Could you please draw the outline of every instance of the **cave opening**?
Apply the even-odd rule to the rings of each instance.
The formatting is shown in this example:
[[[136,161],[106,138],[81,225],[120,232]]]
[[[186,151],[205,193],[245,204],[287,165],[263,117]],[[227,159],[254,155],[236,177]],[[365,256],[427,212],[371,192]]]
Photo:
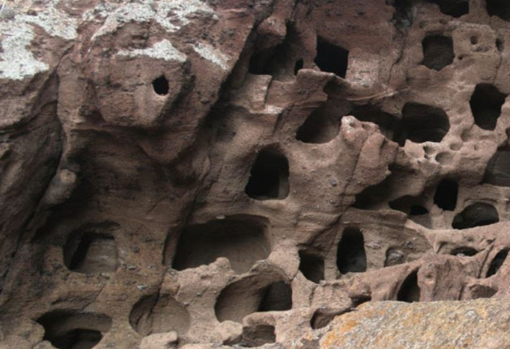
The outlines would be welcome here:
[[[318,283],[322,280],[324,280],[324,260],[317,256],[301,251],[299,252],[300,261],[300,265],[299,269],[306,278],[314,283]]]
[[[314,61],[321,71],[332,73],[342,78],[345,78],[347,73],[349,52],[348,50],[342,47],[330,43],[319,37],[317,40],[317,54]]]
[[[100,233],[90,231],[83,233],[75,233],[71,234],[64,248],[64,262],[68,269],[75,272],[84,273],[102,273],[115,272],[119,266],[118,254],[115,239],[111,234],[102,232]]]
[[[496,16],[506,21],[510,21],[510,2],[506,0],[486,0],[486,8],[489,15],[490,16]]]
[[[491,184],[492,185],[506,187],[510,187],[510,147],[502,147],[494,154],[488,163],[484,176],[483,183]]]
[[[287,158],[283,155],[273,150],[266,149],[259,152],[251,170],[249,179],[244,192],[251,198],[259,200],[276,199],[285,199],[289,193],[289,164]]]
[[[509,250],[508,249],[504,249],[500,251],[499,251],[495,257],[492,261],[488,270],[486,277],[490,277],[496,274],[504,263],[508,255]]]
[[[466,229],[493,224],[499,222],[499,217],[498,213],[496,209],[493,205],[485,203],[476,203],[470,205],[463,209],[463,211],[457,214],[454,218],[452,225],[453,229]]]
[[[433,142],[441,142],[445,135],[448,133],[450,126],[449,120],[447,114],[440,108],[412,102],[404,105],[402,112],[402,127],[396,139],[402,147],[405,143],[406,139],[416,143]]]
[[[294,69],[294,74],[297,75],[299,71],[300,70],[304,68],[304,61],[303,59],[299,59],[295,62]]]
[[[266,226],[254,217],[246,216],[235,216],[220,220],[215,220],[202,224],[188,226],[182,231],[172,266],[178,271],[210,264],[220,257],[228,258],[233,270],[239,274],[249,271],[256,262],[267,258],[271,251],[271,247]]]
[[[431,35],[424,38],[422,42],[423,52],[423,59],[422,64],[431,69],[439,71],[449,65],[453,63],[454,55],[453,45],[453,41],[451,37],[444,36],[440,35]]]
[[[152,84],[154,90],[156,94],[163,96],[168,94],[169,90],[169,83],[165,76],[163,75],[153,80]]]
[[[379,126],[380,132],[389,140],[395,140],[395,132],[399,126],[399,121],[396,116],[385,112],[373,106],[360,106],[352,109],[349,115],[353,116],[360,121],[373,123]]]
[[[275,326],[269,325],[265,325],[260,324],[252,326],[244,327],[243,326],[242,339],[239,346],[243,347],[257,347],[276,342]]]
[[[339,131],[342,115],[339,115],[331,110],[326,103],[312,112],[305,121],[299,128],[296,134],[296,139],[304,143],[321,144],[329,142],[337,136]]]
[[[457,18],[469,13],[469,0],[428,0],[428,2],[433,3],[438,5],[441,12],[447,15]]]
[[[447,211],[454,211],[456,207],[458,194],[458,182],[448,179],[443,179],[439,184],[436,190],[434,198],[434,203],[440,208]]]
[[[363,235],[360,229],[354,228],[346,228],[338,245],[337,256],[337,267],[341,274],[366,272],[367,268],[367,262]]]
[[[290,310],[292,307],[292,290],[291,286],[283,281],[279,281],[270,285],[266,290],[263,298],[258,309],[259,312],[276,311],[281,311]]]
[[[451,253],[452,255],[457,256],[463,256],[470,257],[475,256],[478,252],[479,251],[475,249],[470,247],[457,247],[459,248],[455,248]]]
[[[184,306],[169,295],[154,294],[149,296],[142,297],[133,307],[129,316],[129,323],[134,330],[143,337],[156,333],[164,333],[174,331],[183,336],[189,329],[190,325],[190,315]]]
[[[499,116],[500,117],[503,104],[505,103],[506,95],[500,92],[494,85],[485,83],[477,84],[470,100],[470,105],[474,120],[477,126],[485,130],[494,130],[496,127]]]
[[[407,302],[411,303],[412,302],[418,302],[420,299],[420,294],[421,290],[418,284],[418,272],[416,271],[407,276],[407,277],[402,284],[397,296],[397,301]]]
[[[426,208],[420,205],[413,205],[410,207],[409,214],[409,215],[413,216],[417,216],[424,215],[428,214],[429,212]]]
[[[40,317],[37,322],[42,325],[45,331],[43,339],[48,341],[55,347],[59,349],[90,349],[96,346],[101,340],[104,334],[110,330],[112,322],[108,316],[101,314],[85,313],[63,312],[51,312]]]

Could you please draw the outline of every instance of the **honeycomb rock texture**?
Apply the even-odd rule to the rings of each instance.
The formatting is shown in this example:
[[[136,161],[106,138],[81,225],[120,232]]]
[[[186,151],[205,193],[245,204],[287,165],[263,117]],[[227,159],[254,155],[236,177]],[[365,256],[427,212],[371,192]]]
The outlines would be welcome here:
[[[0,349],[138,349],[258,347],[273,348],[504,348],[508,343],[508,300],[510,289],[510,102],[510,4],[500,0],[10,0],[0,14]]]

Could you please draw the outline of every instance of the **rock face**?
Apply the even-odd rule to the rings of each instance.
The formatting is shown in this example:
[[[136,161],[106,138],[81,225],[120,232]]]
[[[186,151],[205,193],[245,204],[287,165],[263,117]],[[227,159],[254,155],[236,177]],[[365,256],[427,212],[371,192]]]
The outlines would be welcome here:
[[[255,347],[265,345],[277,348],[364,347],[374,328],[384,328],[384,348],[392,336],[407,336],[407,332],[394,332],[400,317],[417,319],[408,347],[435,347],[426,340],[429,328],[442,327],[427,320],[434,314],[454,313],[463,343],[475,348],[501,348],[503,325],[489,332],[487,320],[509,294],[510,206],[510,103],[510,6],[495,0],[159,0],[109,1],[23,0],[8,4],[0,15],[0,114],[0,348],[62,349]],[[500,308],[492,321],[503,322],[505,307]],[[480,321],[469,320],[471,310],[479,313]],[[411,305],[376,301],[424,302]],[[453,334],[443,345],[456,346]],[[357,313],[348,312],[369,301]]]

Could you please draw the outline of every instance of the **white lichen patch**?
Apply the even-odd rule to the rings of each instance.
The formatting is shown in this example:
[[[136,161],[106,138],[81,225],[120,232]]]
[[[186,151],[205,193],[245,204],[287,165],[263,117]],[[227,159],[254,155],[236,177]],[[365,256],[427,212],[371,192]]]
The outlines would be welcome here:
[[[228,70],[228,61],[231,59],[221,51],[211,46],[201,43],[195,44],[193,48],[200,56],[209,61],[219,66],[224,70]]]
[[[77,37],[77,20],[57,10],[56,7],[60,0],[52,0],[47,3],[44,10],[30,15],[23,13],[18,14],[13,20],[0,22],[0,32],[2,36],[0,58],[0,78],[4,79],[19,80],[32,76],[40,72],[46,71],[50,68],[48,64],[38,60],[28,48],[35,38],[34,27],[35,25],[40,27],[53,37],[59,37],[67,40],[71,40]]]
[[[143,49],[127,50],[122,50],[118,52],[118,55],[132,57],[143,56],[147,56],[152,58],[165,60],[169,61],[173,61],[186,62],[186,56],[175,48],[169,41],[165,39],[155,44],[151,47]]]
[[[110,4],[101,4],[93,10],[87,11],[83,16],[83,20],[90,21],[99,16],[107,19],[102,26],[92,38],[96,38],[106,34],[114,32],[125,23],[134,22],[144,23],[154,20],[169,32],[175,32],[183,26],[189,24],[192,17],[201,15],[217,17],[215,11],[206,4],[198,0],[169,0],[165,1],[141,0],[140,1],[121,5],[115,8]]]

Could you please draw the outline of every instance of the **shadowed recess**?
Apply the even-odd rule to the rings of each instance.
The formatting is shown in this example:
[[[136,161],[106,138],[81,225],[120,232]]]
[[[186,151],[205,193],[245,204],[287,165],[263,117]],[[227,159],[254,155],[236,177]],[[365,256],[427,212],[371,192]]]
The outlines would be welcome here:
[[[499,91],[494,85],[484,83],[476,85],[474,92],[470,100],[471,109],[476,125],[481,128],[487,130],[494,130],[497,124],[498,119],[501,114],[501,110],[507,96]]]
[[[420,288],[418,284],[418,272],[416,271],[407,276],[407,277],[402,284],[397,296],[397,301],[410,302],[418,302],[420,299]]]
[[[151,334],[175,331],[180,335],[184,334],[189,330],[190,324],[190,317],[185,307],[169,295],[157,295],[146,296],[142,298],[135,304],[130,313],[129,317],[129,321],[133,329],[142,336],[147,336]]]
[[[55,347],[59,349],[90,349],[96,346],[100,342],[103,337],[111,328],[112,320],[108,316],[101,314],[58,311],[55,311],[44,315],[36,321],[44,327],[45,333],[43,339],[48,341]]]
[[[492,261],[488,270],[486,277],[489,277],[495,275],[499,270],[504,263],[508,255],[509,250],[508,249],[504,249],[504,250],[499,251]]]
[[[372,106],[362,106],[354,108],[349,114],[353,116],[360,121],[367,122],[371,122],[379,126],[380,131],[387,139],[391,140],[395,140],[395,132],[399,127],[399,121],[394,115],[384,112],[376,107]]]
[[[469,0],[428,0],[428,2],[433,3],[438,5],[441,12],[447,15],[457,18],[469,13]]]
[[[173,268],[179,270],[194,268],[212,263],[219,257],[227,258],[230,262],[232,269],[237,273],[243,273],[249,271],[256,262],[267,258],[271,251],[266,225],[255,217],[245,216],[235,216],[220,220],[215,220],[202,224],[194,225],[184,228],[180,238],[173,264]]]
[[[307,254],[304,250],[299,252],[300,261],[300,265],[299,269],[307,279],[315,283],[319,283],[322,280],[324,280],[324,260],[317,256],[311,254]]]
[[[454,211],[456,207],[457,202],[458,190],[458,186],[457,182],[447,179],[443,179],[439,184],[436,191],[434,198],[434,203],[440,208],[444,210],[450,211]]]
[[[266,149],[259,152],[251,170],[250,175],[245,191],[248,196],[254,199],[260,200],[275,199],[284,199],[288,196],[289,190],[289,164],[287,158],[283,155],[272,149]]]
[[[163,96],[168,94],[169,90],[169,83],[165,76],[160,76],[154,80],[152,84],[153,86],[154,91],[159,95]]]
[[[484,183],[495,185],[495,186],[510,187],[510,148],[505,147],[497,150],[497,151],[490,160],[487,166],[484,176]]]
[[[485,203],[476,203],[466,207],[463,211],[456,215],[451,226],[455,229],[467,229],[475,227],[488,225],[493,224],[499,222],[499,217],[498,213],[496,209],[493,205]]]
[[[319,37],[317,40],[317,54],[314,61],[321,71],[332,73],[342,78],[345,78],[348,67],[348,61],[349,51],[341,47],[328,42]]]
[[[439,71],[449,65],[453,63],[454,54],[452,38],[444,36],[438,35],[434,35],[425,37],[422,43],[423,51],[423,56],[424,56],[422,64],[431,69]]]
[[[341,274],[365,272],[367,269],[367,262],[363,234],[358,228],[346,228],[339,243],[337,253],[337,267]]]
[[[340,128],[340,124],[342,116],[330,109],[326,103],[311,113],[302,125],[301,125],[296,134],[296,139],[304,143],[323,144],[331,141],[337,136]]]
[[[290,285],[282,281],[279,281],[268,284],[259,276],[246,278],[235,282],[226,287],[220,294],[217,299],[215,307],[215,311],[218,321],[222,322],[228,320],[241,323],[244,317],[256,312],[277,311],[283,311],[292,309],[292,289]]]
[[[400,134],[395,138],[402,147],[407,139],[415,143],[434,142],[441,142],[445,135],[448,133],[450,126],[449,120],[447,114],[440,108],[417,103],[408,103],[404,105],[402,112],[402,126]]]
[[[114,238],[111,234],[103,232],[87,231],[85,233],[73,232],[70,236],[64,248],[64,261],[69,270],[81,273],[100,273],[115,272],[118,268],[119,264],[116,243]]]
[[[490,16],[496,16],[506,21],[510,21],[510,2],[507,0],[486,0],[486,7],[487,11]]]

